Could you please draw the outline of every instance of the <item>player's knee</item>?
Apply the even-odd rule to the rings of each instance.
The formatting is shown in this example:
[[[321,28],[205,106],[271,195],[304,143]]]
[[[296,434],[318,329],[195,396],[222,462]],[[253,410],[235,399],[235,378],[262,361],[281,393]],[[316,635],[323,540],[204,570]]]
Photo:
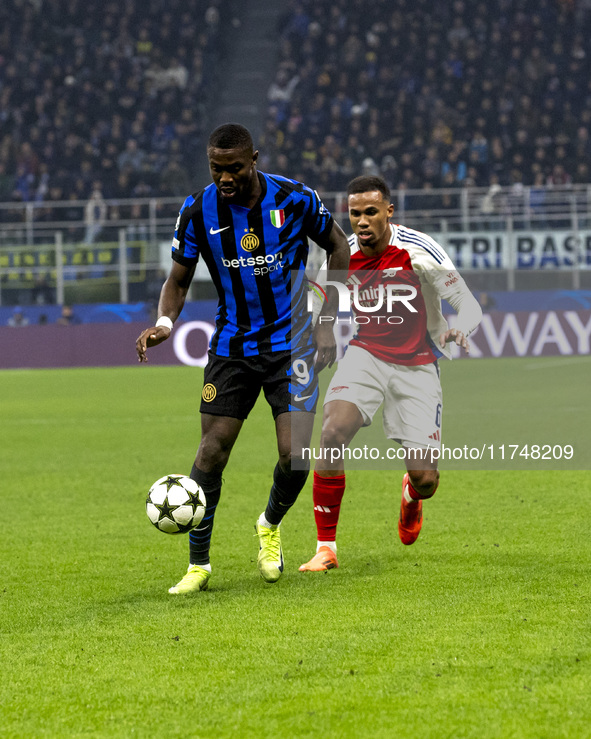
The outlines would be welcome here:
[[[202,437],[196,457],[196,462],[197,466],[207,472],[222,472],[227,464],[233,446],[233,442],[227,441],[221,437],[210,435],[206,435]]]
[[[310,460],[309,455],[295,454],[290,450],[281,452],[279,453],[279,466],[287,475],[291,475],[295,471],[299,471],[303,472],[307,475],[310,469]]]
[[[427,499],[433,496],[437,488],[439,480],[439,474],[438,470],[409,470],[409,474],[410,482],[415,491],[420,495],[421,499]]]
[[[291,468],[291,459],[292,455],[290,450],[286,451],[280,451],[279,456],[279,464],[282,469],[286,471]]]
[[[321,448],[326,449],[332,449],[345,447],[348,446],[350,440],[349,435],[343,428],[336,425],[325,425],[322,430],[322,434],[320,444]]]

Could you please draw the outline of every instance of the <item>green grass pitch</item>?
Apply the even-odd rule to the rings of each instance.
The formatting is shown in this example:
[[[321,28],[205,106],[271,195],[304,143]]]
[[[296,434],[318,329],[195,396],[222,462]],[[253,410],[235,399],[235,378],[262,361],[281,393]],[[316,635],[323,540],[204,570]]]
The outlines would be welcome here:
[[[569,469],[444,469],[439,493],[425,505],[424,532],[413,547],[402,547],[396,533],[401,471],[350,471],[339,531],[340,569],[327,573],[298,573],[297,566],[313,554],[315,542],[310,481],[283,525],[286,574],[276,585],[267,585],[258,577],[253,524],[266,502],[276,453],[272,422],[263,400],[245,425],[228,466],[213,538],[211,590],[191,598],[171,598],[166,590],[184,574],[188,539],[160,534],[148,522],[143,506],[149,484],[167,472],[189,472],[198,441],[199,369],[143,367],[99,370],[7,371],[0,373],[0,438],[2,534],[0,544],[0,737],[385,737],[584,738],[591,732],[590,600],[591,514],[589,448],[585,448],[589,392],[578,398],[576,389],[588,385],[589,359],[571,360],[482,360],[444,365],[445,404],[444,441],[502,439],[578,441],[580,466]],[[486,387],[481,406],[493,409],[484,422],[476,404]],[[551,403],[557,384],[566,395]]]

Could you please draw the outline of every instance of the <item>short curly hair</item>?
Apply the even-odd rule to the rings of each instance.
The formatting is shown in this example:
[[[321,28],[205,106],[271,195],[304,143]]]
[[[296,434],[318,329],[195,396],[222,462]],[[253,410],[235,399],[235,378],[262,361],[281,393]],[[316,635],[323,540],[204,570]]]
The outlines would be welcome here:
[[[214,148],[227,150],[232,149],[253,151],[254,147],[253,140],[251,135],[247,128],[239,124],[233,123],[227,123],[218,127],[210,134],[208,142],[208,149]]]
[[[391,195],[390,190],[385,180],[378,176],[372,175],[361,175],[350,181],[347,186],[347,195],[376,191],[380,192],[386,202],[390,203]]]

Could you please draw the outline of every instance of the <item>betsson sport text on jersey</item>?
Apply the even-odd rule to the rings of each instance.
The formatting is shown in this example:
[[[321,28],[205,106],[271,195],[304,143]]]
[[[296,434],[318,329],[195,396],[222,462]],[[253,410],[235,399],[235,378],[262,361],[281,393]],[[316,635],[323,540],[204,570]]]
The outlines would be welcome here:
[[[223,265],[228,268],[256,267],[253,271],[254,276],[259,276],[267,274],[283,267],[283,261],[282,263],[283,254],[280,252],[276,254],[270,254],[253,257],[245,257],[241,256],[233,259],[222,258]]]

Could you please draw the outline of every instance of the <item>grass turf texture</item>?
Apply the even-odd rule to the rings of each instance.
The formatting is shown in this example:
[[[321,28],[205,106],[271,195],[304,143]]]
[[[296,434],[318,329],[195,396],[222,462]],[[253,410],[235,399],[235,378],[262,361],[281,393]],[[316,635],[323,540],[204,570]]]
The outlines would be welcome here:
[[[298,573],[297,566],[313,554],[315,537],[309,482],[282,529],[287,571],[277,585],[265,585],[258,575],[253,524],[266,502],[276,452],[272,424],[264,400],[257,405],[233,451],[214,530],[210,591],[191,598],[173,598],[165,591],[184,574],[188,538],[163,535],[150,526],[143,508],[148,487],[164,473],[189,471],[198,441],[198,369],[139,367],[109,370],[11,371],[0,373],[3,534],[0,540],[0,736],[289,737],[588,737],[591,718],[588,697],[591,692],[589,600],[590,472],[447,471],[436,497],[425,505],[425,525],[417,544],[403,548],[396,535],[401,473],[351,471],[338,533],[341,569],[326,573]],[[470,374],[507,372],[505,359],[445,365],[446,422],[450,428],[476,419],[460,406]]]

